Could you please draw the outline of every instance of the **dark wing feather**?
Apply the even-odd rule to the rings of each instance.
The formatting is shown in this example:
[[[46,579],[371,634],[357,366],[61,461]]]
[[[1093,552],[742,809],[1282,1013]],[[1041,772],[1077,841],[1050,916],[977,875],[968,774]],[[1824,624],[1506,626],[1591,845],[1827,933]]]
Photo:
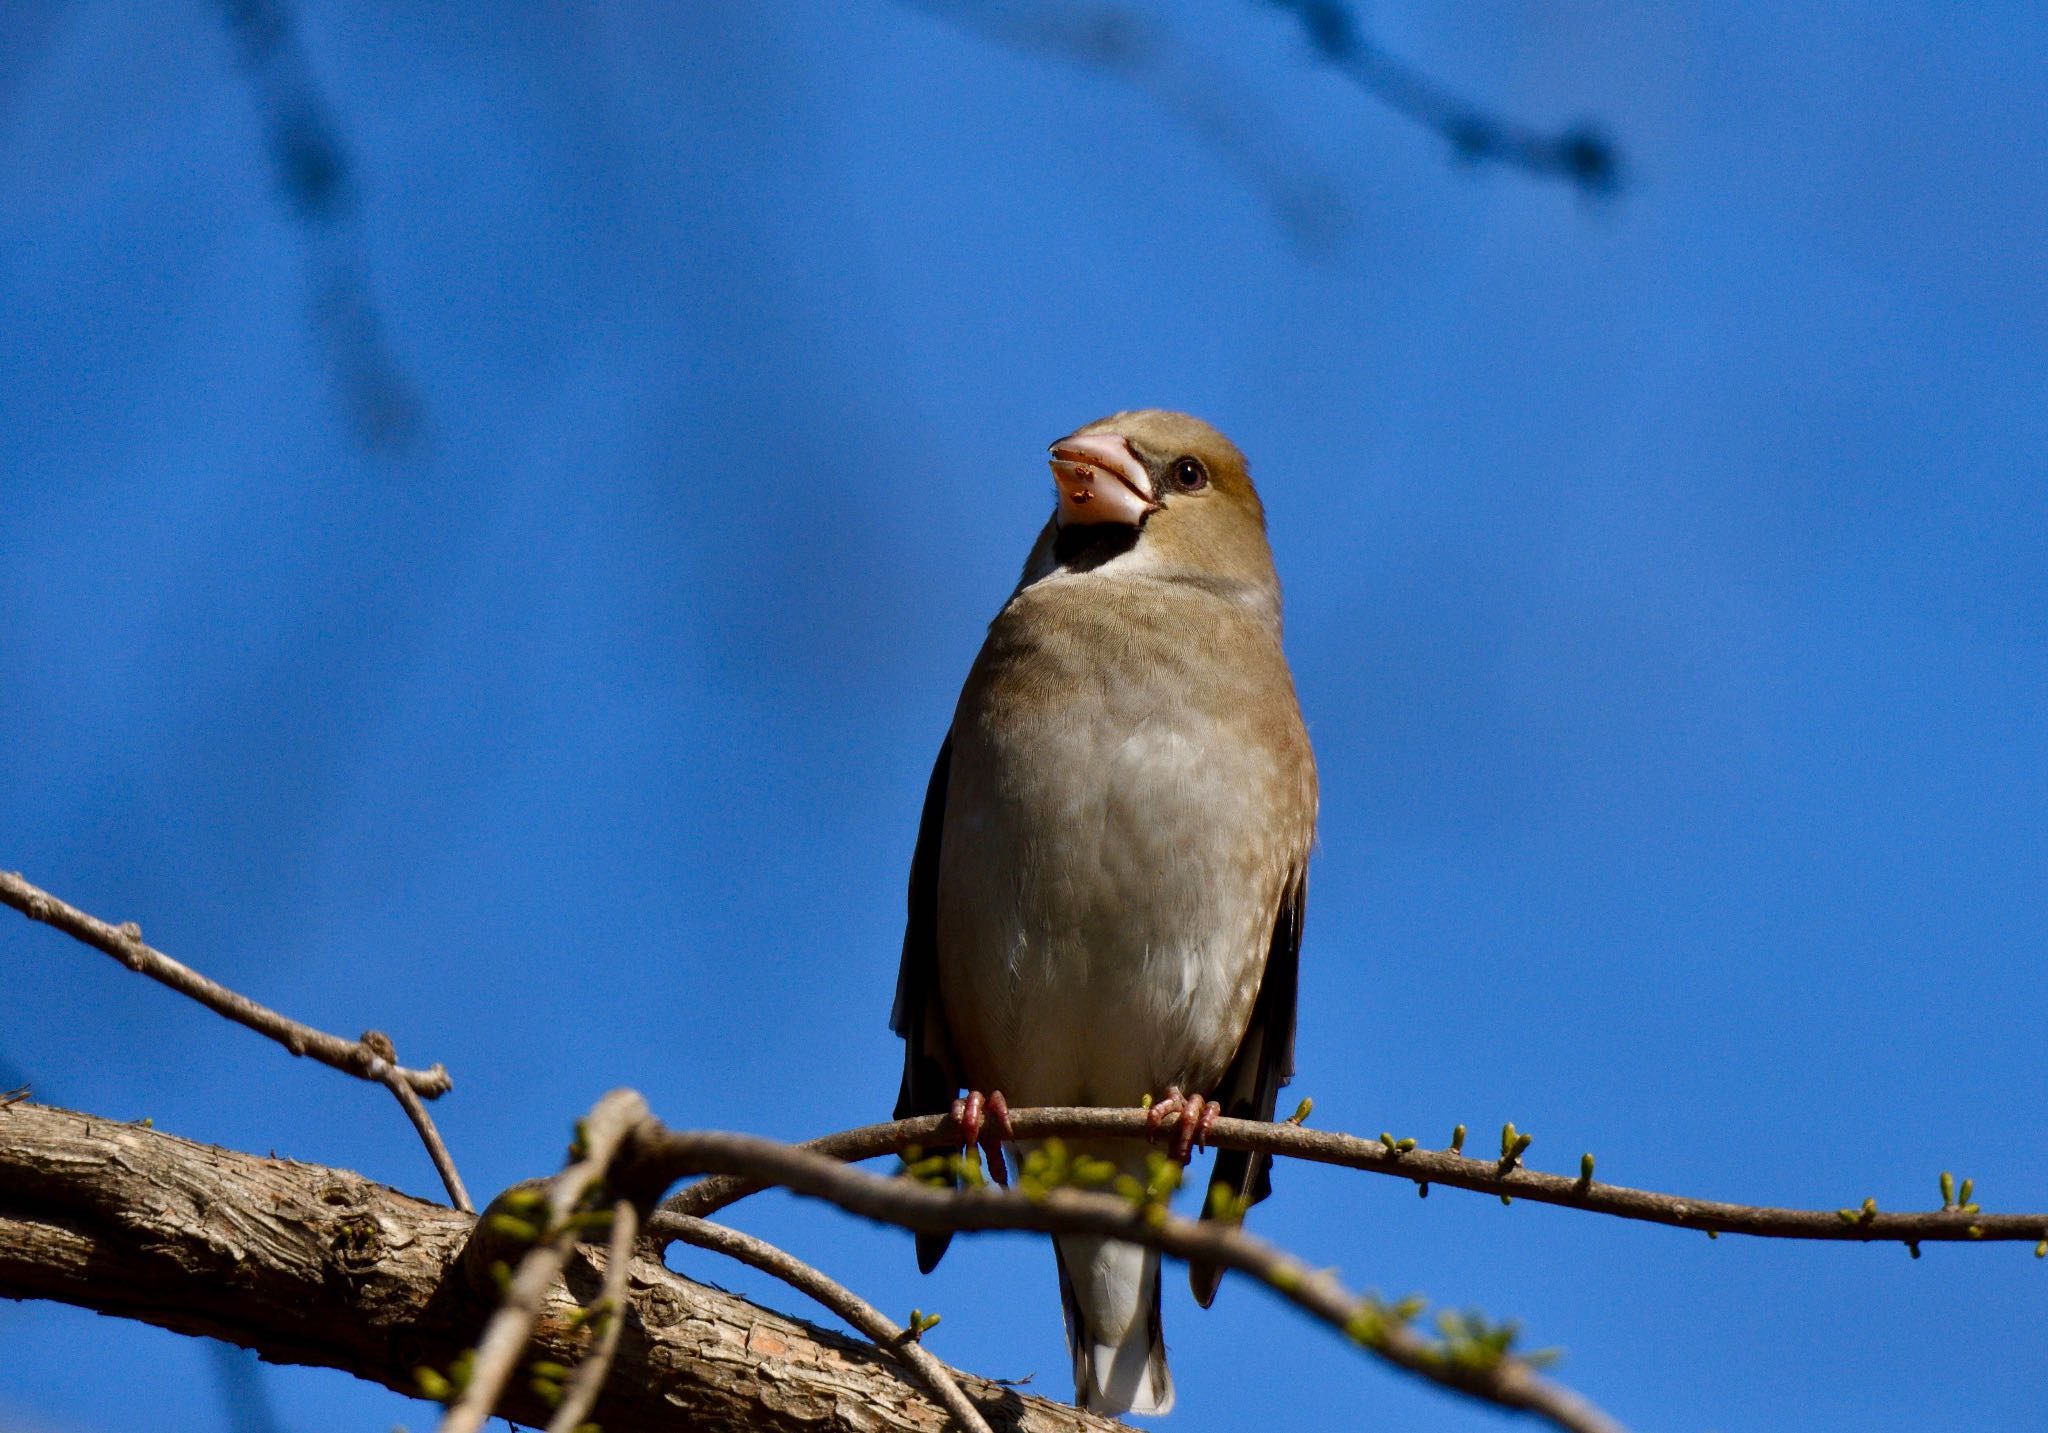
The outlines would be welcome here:
[[[895,999],[890,1019],[891,1029],[905,1041],[904,1068],[895,1114],[896,1119],[948,1112],[959,1087],[958,1066],[939,996],[937,974],[937,885],[951,753],[950,736],[939,751],[927,790],[909,879],[907,920]],[[922,1272],[934,1268],[950,1243],[950,1233],[919,1233],[916,1237],[917,1257]]]
[[[1305,873],[1292,882],[1277,911],[1266,967],[1245,1035],[1214,1096],[1228,1117],[1272,1121],[1279,1091],[1293,1075],[1299,955],[1306,901]],[[1222,1187],[1232,1199],[1245,1199],[1247,1206],[1264,1200],[1271,1192],[1268,1155],[1222,1149],[1217,1155],[1202,1218],[1214,1217],[1215,1188]],[[1207,1264],[1190,1264],[1190,1283],[1197,1301],[1206,1308],[1214,1299],[1223,1271]]]

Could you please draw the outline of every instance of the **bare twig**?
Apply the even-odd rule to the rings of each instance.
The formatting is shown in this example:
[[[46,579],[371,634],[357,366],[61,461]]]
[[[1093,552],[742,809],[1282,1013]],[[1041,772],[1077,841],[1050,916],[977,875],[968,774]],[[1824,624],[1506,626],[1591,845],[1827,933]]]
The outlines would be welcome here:
[[[371,1072],[380,1055],[365,1042],[346,1040],[307,1026],[243,996],[146,944],[137,925],[113,926],[70,905],[25,880],[18,872],[0,872],[0,902],[107,954],[126,966],[194,999],[222,1015],[281,1044],[294,1055],[307,1056],[363,1080],[380,1078]],[[450,1090],[453,1083],[445,1068],[438,1063],[426,1071],[397,1068],[392,1074],[420,1095],[431,1100]]]
[[[454,1207],[465,1213],[474,1213],[475,1209],[452,1158],[420,1096],[404,1078],[389,1036],[373,1030],[364,1032],[362,1043],[380,1052],[367,1075],[389,1089],[411,1121],[443,1182]]]
[[[630,1199],[614,1202],[602,1293],[590,1313],[595,1339],[564,1388],[561,1401],[547,1427],[546,1433],[574,1433],[584,1422],[600,1395],[611,1368],[625,1320],[628,1273],[640,1227],[638,1209]]]
[[[477,1433],[489,1417],[531,1336],[549,1291],[561,1277],[582,1231],[572,1218],[591,1191],[607,1181],[614,1160],[627,1138],[652,1121],[642,1096],[628,1090],[616,1090],[603,1097],[585,1119],[574,1162],[549,1181],[545,1197],[546,1223],[543,1238],[524,1255],[478,1344],[467,1384],[447,1409],[439,1425],[439,1433]]]
[[[950,1369],[921,1345],[916,1334],[905,1330],[850,1289],[778,1247],[734,1229],[689,1216],[659,1212],[648,1221],[647,1231],[653,1238],[678,1241],[726,1255],[773,1276],[820,1303],[911,1368],[968,1433],[990,1433],[989,1425],[958,1385]]]
[[[1326,1271],[1315,1271],[1268,1243],[1223,1220],[1196,1222],[1173,1217],[1158,1203],[1135,1206],[1124,1198],[1057,1187],[1036,1197],[990,1188],[951,1190],[866,1173],[825,1155],[753,1136],[720,1132],[668,1131],[652,1124],[635,1137],[629,1159],[635,1177],[651,1182],[696,1173],[734,1174],[829,1202],[870,1219],[928,1231],[1011,1230],[1088,1234],[1143,1244],[1179,1258],[1245,1273],[1403,1371],[1496,1405],[1537,1414],[1574,1433],[1618,1433],[1620,1425],[1575,1393],[1544,1379],[1524,1360],[1502,1352],[1483,1362],[1459,1360],[1412,1329],[1397,1311],[1348,1292]]]
[[[388,1088],[406,1113],[420,1137],[456,1208],[467,1213],[475,1212],[450,1155],[422,1101],[448,1092],[453,1082],[442,1064],[423,1071],[400,1067],[390,1037],[373,1030],[352,1042],[303,1024],[237,993],[145,943],[138,925],[114,926],[78,909],[28,882],[17,872],[0,872],[0,902],[115,958],[120,963],[200,1002],[210,1009],[281,1044],[294,1056],[309,1056],[329,1066]]]
[[[1454,1152],[1427,1150],[1294,1125],[1223,1118],[1215,1122],[1208,1143],[1400,1177],[1425,1185],[1437,1184],[1686,1229],[1767,1237],[1871,1242],[2038,1241],[2048,1232],[2048,1213],[1989,1214],[1960,1208],[1894,1213],[1860,1209],[1808,1210],[1752,1206],[1668,1194],[1529,1170],[1519,1162],[1467,1157]],[[842,1160],[861,1160],[917,1147],[939,1148],[953,1141],[947,1116],[929,1116],[853,1129],[806,1143],[801,1148]],[[1145,1138],[1147,1129],[1143,1110],[1048,1107],[1011,1110],[1010,1119],[1019,1138],[1103,1136]],[[717,1211],[760,1187],[744,1179],[721,1177],[693,1183],[664,1202],[665,1210],[701,1216]]]

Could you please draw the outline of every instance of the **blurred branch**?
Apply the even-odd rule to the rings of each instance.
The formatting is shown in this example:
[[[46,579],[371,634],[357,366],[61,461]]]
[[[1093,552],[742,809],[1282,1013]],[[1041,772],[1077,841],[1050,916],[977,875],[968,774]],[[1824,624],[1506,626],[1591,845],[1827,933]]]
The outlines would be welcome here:
[[[313,328],[325,351],[349,418],[361,438],[375,448],[398,449],[408,445],[419,427],[419,404],[387,348],[382,322],[370,293],[353,172],[336,123],[301,52],[287,0],[217,0],[259,107],[282,198],[311,243],[310,307]]]
[[[1471,1158],[1456,1150],[1426,1150],[1411,1140],[1367,1139],[1293,1124],[1218,1118],[1207,1143],[1409,1179],[1421,1187],[1441,1184],[1477,1192],[1694,1230],[1765,1237],[1868,1242],[2037,1242],[2048,1236],[2048,1213],[1984,1214],[1966,1197],[1948,1208],[1887,1214],[1867,1203],[1851,1209],[1809,1210],[1752,1206],[1661,1193],[1593,1181],[1587,1155],[1579,1178],[1526,1169],[1519,1152],[1497,1159]],[[950,1147],[954,1140],[949,1116],[939,1115],[861,1127],[807,1142],[800,1149],[833,1159],[858,1160],[911,1150]],[[1009,1112],[1018,1139],[1098,1137],[1147,1138],[1147,1122],[1143,1110],[1049,1107]],[[668,1211],[699,1216],[715,1212],[764,1186],[741,1176],[704,1179],[675,1193],[662,1206]]]
[[[962,1391],[951,1370],[921,1346],[922,1330],[904,1330],[862,1298],[817,1269],[773,1245],[733,1229],[686,1215],[658,1213],[648,1221],[647,1234],[659,1240],[674,1240],[726,1255],[779,1279],[827,1308],[914,1370],[968,1433],[991,1433],[988,1424]]]
[[[1295,17],[1318,56],[1396,112],[1442,136],[1462,160],[1505,164],[1539,176],[1563,179],[1590,196],[1610,195],[1619,186],[1619,159],[1613,144],[1596,128],[1584,125],[1549,133],[1490,112],[1458,96],[1411,65],[1387,53],[1367,36],[1349,6],[1340,0],[1264,0]]]
[[[908,6],[1009,46],[1117,75],[1196,135],[1253,190],[1262,194],[1289,237],[1311,255],[1326,252],[1340,240],[1351,219],[1351,207],[1337,184],[1289,133],[1283,117],[1271,104],[1264,104],[1229,63],[1179,42],[1173,30],[1131,5],[1094,0],[1040,0],[1030,5],[1004,5],[982,0],[902,0]]]
[[[449,1155],[420,1098],[437,1098],[453,1087],[448,1071],[438,1063],[425,1071],[398,1067],[392,1041],[380,1032],[370,1030],[358,1041],[349,1041],[301,1023],[229,989],[145,943],[140,928],[132,922],[116,927],[76,908],[25,880],[18,872],[0,872],[0,902],[110,956],[129,968],[196,1000],[213,1011],[279,1043],[295,1056],[308,1056],[335,1069],[389,1087],[414,1124],[458,1208],[469,1210],[469,1201]]]
[[[217,1149],[148,1128],[30,1104],[0,1110],[0,1298],[46,1299],[256,1349],[267,1361],[333,1368],[415,1397],[420,1365],[448,1366],[475,1338],[496,1296],[464,1279],[464,1249],[479,1229],[477,1218],[376,1185],[344,1170]],[[649,1433],[680,1428],[746,1429],[750,1433],[818,1433],[856,1407],[873,1433],[937,1433],[945,1415],[891,1357],[860,1341],[804,1323],[667,1271],[642,1249],[630,1261],[612,1375],[594,1411],[607,1433]],[[962,1373],[957,1376],[998,1433],[1114,1433],[1122,1425]],[[527,1355],[567,1365],[588,1357],[589,1325],[576,1320],[607,1283],[579,1259],[548,1293]],[[527,1381],[513,1380],[500,1411],[539,1428],[552,1412]]]
[[[640,1230],[639,1211],[631,1200],[619,1200],[613,1205],[610,1238],[604,1262],[604,1281],[598,1301],[588,1310],[595,1333],[593,1345],[577,1365],[545,1433],[579,1433],[610,1375],[625,1317],[628,1274]]]
[[[588,1226],[578,1218],[594,1212],[585,1203],[598,1200],[613,1172],[613,1163],[627,1139],[652,1119],[640,1095],[622,1089],[603,1097],[580,1125],[572,1163],[548,1183],[538,1211],[545,1216],[533,1247],[524,1255],[478,1344],[469,1378],[439,1423],[439,1433],[477,1433],[492,1413],[533,1332],[551,1290],[561,1278],[571,1254]]]

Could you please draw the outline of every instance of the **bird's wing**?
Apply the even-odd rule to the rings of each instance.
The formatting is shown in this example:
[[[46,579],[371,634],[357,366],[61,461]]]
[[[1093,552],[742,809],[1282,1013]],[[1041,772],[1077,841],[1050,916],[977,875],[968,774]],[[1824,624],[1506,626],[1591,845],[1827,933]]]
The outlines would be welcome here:
[[[1266,967],[1245,1035],[1214,1096],[1228,1117],[1272,1121],[1279,1090],[1293,1075],[1299,954],[1306,900],[1306,871],[1292,878],[1277,912]],[[1221,1149],[1217,1154],[1202,1218],[1217,1217],[1218,1187],[1247,1208],[1270,1195],[1269,1155]],[[1190,1263],[1190,1283],[1197,1301],[1206,1308],[1213,1301],[1223,1270],[1208,1264]]]
[[[939,751],[926,793],[909,879],[908,910],[897,989],[890,1020],[892,1030],[904,1039],[904,1068],[895,1114],[896,1119],[948,1112],[960,1084],[957,1061],[938,991],[937,911],[940,852],[951,759],[950,735]],[[918,1233],[916,1241],[919,1268],[928,1273],[944,1253],[951,1235]]]

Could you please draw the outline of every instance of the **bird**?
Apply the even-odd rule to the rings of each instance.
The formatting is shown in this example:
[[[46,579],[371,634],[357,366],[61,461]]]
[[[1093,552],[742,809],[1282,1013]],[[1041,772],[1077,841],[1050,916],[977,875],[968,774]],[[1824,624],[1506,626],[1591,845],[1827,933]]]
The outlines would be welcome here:
[[[1050,445],[1055,505],[969,671],[926,790],[910,872],[908,914],[891,1024],[905,1046],[896,1118],[946,1113],[962,1148],[981,1147],[998,1182],[1008,1141],[1020,1164],[1035,1146],[1011,1141],[1010,1105],[1147,1106],[1183,1164],[1219,1114],[1271,1121],[1278,1092],[1293,1074],[1299,955],[1318,800],[1316,766],[1282,643],[1282,604],[1262,507],[1242,453],[1212,425],[1180,412],[1118,411]],[[1118,1241],[1067,1234],[1053,1240],[1078,1406],[1101,1414],[1164,1414],[1175,1403],[1162,1332],[1158,1252]],[[1266,1156],[1219,1151],[1203,1215],[1236,1217],[1271,1191]],[[1143,1179],[1151,1152],[1136,1140],[1071,1141],[1071,1150]],[[1199,1303],[1212,1302],[1222,1271],[1196,1264],[1189,1273]],[[918,1263],[928,1273],[945,1251],[948,1234],[919,1234]]]

